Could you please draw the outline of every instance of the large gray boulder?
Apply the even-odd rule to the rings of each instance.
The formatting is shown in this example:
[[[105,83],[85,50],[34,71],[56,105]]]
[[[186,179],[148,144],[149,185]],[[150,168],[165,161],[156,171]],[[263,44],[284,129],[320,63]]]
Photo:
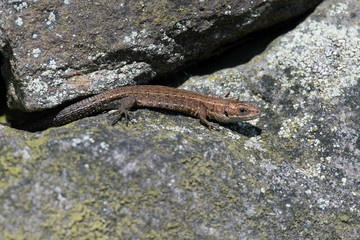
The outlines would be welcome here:
[[[188,78],[178,87],[222,96],[229,90],[232,96],[252,101],[262,108],[263,116],[257,120],[230,126],[221,125],[220,131],[210,131],[200,124],[198,119],[166,112],[143,109],[135,110],[133,121],[128,124],[120,123],[114,126],[108,124],[111,113],[85,118],[65,126],[32,133],[0,126],[0,238],[5,239],[118,239],[357,239],[359,235],[360,191],[359,187],[360,151],[360,89],[359,85],[360,73],[359,5],[357,1],[328,0],[323,2],[307,17],[292,29],[274,38],[265,50],[247,62],[238,65],[231,63],[212,73]],[[251,42],[246,49],[241,46],[231,50],[231,56],[240,58],[255,50]],[[217,55],[215,63],[229,62],[225,55]],[[89,74],[81,66],[79,76]],[[110,69],[103,68],[104,74]]]

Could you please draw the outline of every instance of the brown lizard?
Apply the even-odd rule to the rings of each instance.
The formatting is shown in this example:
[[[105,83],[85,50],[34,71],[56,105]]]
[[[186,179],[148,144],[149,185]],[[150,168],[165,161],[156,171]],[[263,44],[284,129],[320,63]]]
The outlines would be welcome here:
[[[219,122],[227,123],[253,119],[258,117],[261,113],[259,109],[249,102],[222,98],[218,96],[202,94],[186,90],[163,86],[149,85],[139,85],[135,86],[128,86],[118,87],[87,98],[68,106],[57,112],[36,121],[15,126],[17,128],[29,131],[38,131],[53,127],[61,126],[84,117],[89,116],[107,110],[114,109],[118,109],[117,118],[113,121],[113,125],[124,116],[128,120],[128,114],[130,109],[134,107],[147,107],[165,109],[183,113],[191,116],[200,118],[201,123],[210,128],[218,128],[218,125],[208,120],[215,120]]]

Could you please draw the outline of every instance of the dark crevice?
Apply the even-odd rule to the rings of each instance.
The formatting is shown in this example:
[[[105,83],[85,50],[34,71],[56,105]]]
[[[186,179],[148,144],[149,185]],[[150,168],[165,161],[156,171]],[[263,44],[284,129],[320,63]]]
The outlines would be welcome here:
[[[223,69],[230,68],[249,62],[255,56],[262,53],[274,39],[292,30],[308,16],[312,11],[307,12],[307,13],[286,21],[279,23],[272,27],[249,35],[244,38],[215,50],[210,57],[202,61],[190,64],[173,73],[166,74],[154,80],[152,84],[176,87],[180,85],[188,79],[189,77],[199,75],[207,75]]]
[[[8,110],[6,102],[6,86],[4,77],[2,73],[2,71],[0,71],[0,116],[3,116]],[[4,57],[1,53],[0,55],[0,68],[2,68],[5,59]]]

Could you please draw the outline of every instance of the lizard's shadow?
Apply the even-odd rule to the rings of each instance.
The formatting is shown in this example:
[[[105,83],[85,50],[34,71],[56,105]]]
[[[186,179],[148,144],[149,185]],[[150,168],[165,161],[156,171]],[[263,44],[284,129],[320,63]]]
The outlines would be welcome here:
[[[225,124],[221,124],[221,126],[225,127],[240,134],[250,138],[251,137],[255,137],[261,135],[262,131],[262,129],[247,122],[241,122],[238,124],[239,123]]]
[[[215,123],[219,124],[219,126],[223,127],[242,135],[250,138],[251,137],[255,137],[261,135],[262,131],[262,129],[247,122],[243,121],[236,123],[221,123],[214,121]],[[189,118],[193,118],[195,121],[199,121],[199,123],[198,124],[205,128],[207,128],[206,126],[200,123],[199,119],[186,115],[172,111],[154,108],[150,110],[153,111],[160,113],[158,114],[163,114],[175,116],[185,116]],[[137,117],[137,113],[135,113],[139,110],[135,110],[131,112],[135,118]],[[147,109],[145,108],[139,108],[142,109]],[[215,131],[217,130],[213,130],[211,131]]]

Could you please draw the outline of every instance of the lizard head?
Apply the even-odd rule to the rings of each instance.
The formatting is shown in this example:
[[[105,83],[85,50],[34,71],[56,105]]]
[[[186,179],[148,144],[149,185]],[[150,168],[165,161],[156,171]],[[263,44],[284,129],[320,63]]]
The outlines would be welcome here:
[[[259,108],[252,104],[252,103],[245,101],[228,100],[226,104],[223,107],[223,108],[221,112],[223,113],[213,117],[218,121],[226,123],[234,122],[243,121],[254,119],[260,116],[261,112]]]

